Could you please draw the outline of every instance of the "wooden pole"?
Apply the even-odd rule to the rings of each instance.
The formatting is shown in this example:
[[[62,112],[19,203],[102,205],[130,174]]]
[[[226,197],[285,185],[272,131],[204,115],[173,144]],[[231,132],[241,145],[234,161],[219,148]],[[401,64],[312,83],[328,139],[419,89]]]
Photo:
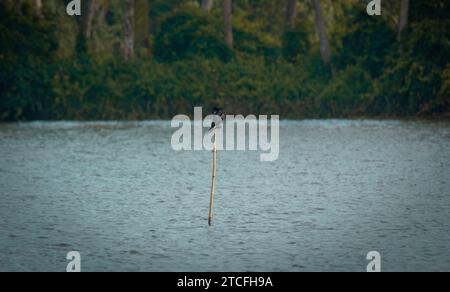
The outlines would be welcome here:
[[[213,148],[213,165],[212,178],[212,182],[210,198],[210,204],[208,222],[209,226],[213,225],[212,224],[213,215],[214,199],[215,186],[216,170],[216,158],[217,154],[216,139],[216,129],[214,129],[214,134],[213,132],[214,137]]]

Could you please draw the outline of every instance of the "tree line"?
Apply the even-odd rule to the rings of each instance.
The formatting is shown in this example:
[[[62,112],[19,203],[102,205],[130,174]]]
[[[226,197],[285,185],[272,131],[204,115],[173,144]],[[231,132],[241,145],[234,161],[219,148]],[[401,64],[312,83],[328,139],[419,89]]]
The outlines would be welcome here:
[[[134,35],[136,0],[125,0],[124,35],[124,59],[129,62],[133,58],[134,52]],[[324,62],[327,63],[331,60],[331,51],[321,5],[320,0],[312,0],[315,16],[317,30],[320,42],[320,51]],[[87,2],[85,11],[86,16],[82,22],[82,31],[86,39],[90,39],[92,32],[92,26],[96,12],[101,9],[102,13],[98,14],[98,18],[104,18],[107,12],[109,0],[92,0]],[[224,23],[224,40],[228,47],[232,49],[233,45],[232,10],[232,4],[233,0],[219,0],[222,4],[222,15]],[[409,7],[409,0],[401,0],[399,16],[399,38],[401,34],[408,26]],[[293,24],[297,14],[297,4],[298,0],[288,0],[286,10],[286,22],[287,28]],[[201,10],[207,13],[211,11],[214,5],[214,0],[201,0],[200,6]],[[32,0],[37,15],[41,15],[43,5],[41,0]],[[14,6],[16,11],[20,13],[22,1],[6,0],[12,3],[8,5]]]
[[[0,120],[65,119],[131,119],[170,118],[173,114],[190,113],[193,106],[224,106],[241,113],[277,113],[287,118],[308,118],[445,116],[449,114],[450,62],[450,30],[449,19],[450,5],[448,1],[402,0],[383,2],[383,16],[368,16],[365,9],[369,1],[361,0],[334,1],[330,0],[239,0],[121,0],[117,1],[101,0],[82,1],[82,17],[65,16],[66,0],[3,0],[0,5],[0,61]]]

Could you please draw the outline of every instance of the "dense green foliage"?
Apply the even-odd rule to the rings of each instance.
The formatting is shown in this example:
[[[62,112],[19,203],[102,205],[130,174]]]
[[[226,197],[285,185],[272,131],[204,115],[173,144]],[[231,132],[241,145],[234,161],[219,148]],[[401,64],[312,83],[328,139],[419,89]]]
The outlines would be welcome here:
[[[136,55],[133,62],[125,63],[121,57],[123,30],[123,8],[119,1],[111,1],[103,18],[94,22],[93,37],[85,39],[80,32],[80,19],[65,15],[64,1],[45,0],[42,15],[37,15],[29,2],[24,0],[20,12],[13,11],[2,2],[0,6],[0,120],[132,119],[170,118],[179,113],[191,114],[194,106],[224,105],[230,113],[280,114],[282,118],[395,117],[442,116],[450,114],[450,1],[411,0],[410,22],[407,30],[399,38],[396,17],[398,9],[395,5],[384,7],[389,12],[380,17],[369,17],[365,12],[365,4],[358,0],[349,0],[339,4],[323,1],[324,9],[333,56],[331,64],[324,64],[321,59],[314,21],[314,12],[309,1],[298,1],[299,14],[294,25],[286,27],[283,20],[286,1],[250,0],[235,1],[233,18],[234,48],[230,49],[224,43],[220,4],[209,13],[201,12],[197,1],[140,0],[136,2]]]

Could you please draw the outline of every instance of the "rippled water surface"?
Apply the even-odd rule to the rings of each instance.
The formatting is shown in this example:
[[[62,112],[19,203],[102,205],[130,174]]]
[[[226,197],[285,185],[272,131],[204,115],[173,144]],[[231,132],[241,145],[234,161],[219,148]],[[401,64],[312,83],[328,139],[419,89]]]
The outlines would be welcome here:
[[[169,122],[116,123],[36,123],[0,125],[0,271],[66,271],[66,253],[73,250],[81,253],[82,271],[366,271],[366,254],[373,250],[381,253],[383,271],[450,271],[450,124],[428,122],[372,121],[303,121],[281,123],[281,150],[278,162],[261,163],[257,152],[219,152],[218,157],[217,190],[214,227],[207,227],[211,173],[211,152],[174,152],[170,145],[172,130]]]

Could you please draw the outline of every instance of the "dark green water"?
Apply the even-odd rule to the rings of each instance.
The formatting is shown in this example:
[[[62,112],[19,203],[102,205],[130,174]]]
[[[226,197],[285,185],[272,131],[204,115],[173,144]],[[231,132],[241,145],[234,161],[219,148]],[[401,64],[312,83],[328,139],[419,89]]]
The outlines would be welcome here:
[[[80,251],[83,271],[366,271],[368,251],[381,252],[383,271],[450,271],[450,124],[428,122],[372,121],[304,121],[281,123],[280,158],[276,162],[262,163],[257,152],[220,152],[218,156],[217,190],[214,227],[207,228],[211,169],[211,152],[174,152],[170,145],[172,130],[169,122],[118,123],[36,123],[0,125],[0,271],[66,271],[68,251]]]

